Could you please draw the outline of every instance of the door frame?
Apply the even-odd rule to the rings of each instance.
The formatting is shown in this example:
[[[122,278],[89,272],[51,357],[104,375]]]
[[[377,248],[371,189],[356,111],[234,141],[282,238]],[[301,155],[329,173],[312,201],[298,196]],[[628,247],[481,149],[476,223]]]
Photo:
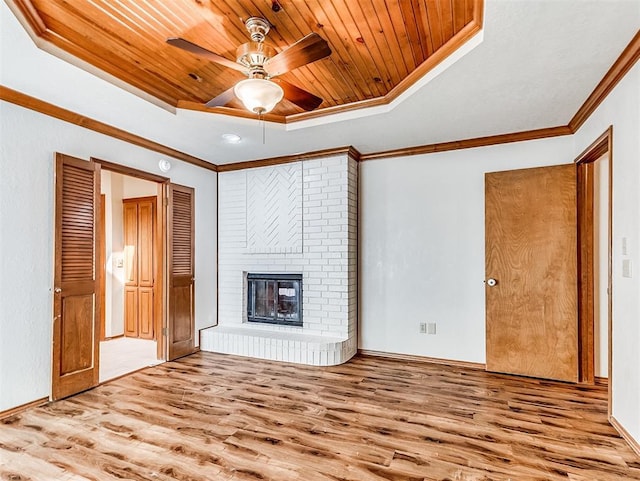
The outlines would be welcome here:
[[[613,126],[609,126],[607,130],[586,148],[574,161],[578,170],[578,261],[579,303],[584,305],[579,308],[580,382],[595,382],[594,367],[595,340],[594,333],[593,288],[594,283],[593,262],[593,236],[587,237],[583,234],[589,230],[593,232],[593,184],[594,180],[592,175],[593,163],[606,156],[608,163],[608,217],[607,221],[608,239],[607,245],[608,267],[607,278],[608,370],[608,414],[611,418],[612,402],[612,332],[613,328],[612,305],[613,292],[612,288],[613,206]]]
[[[156,333],[157,351],[157,359],[162,360],[167,360],[167,342],[166,338],[167,316],[166,302],[167,296],[167,247],[168,243],[167,232],[167,212],[166,207],[168,203],[166,186],[171,182],[169,178],[113,163],[102,159],[91,157],[92,162],[100,164],[102,170],[108,171],[157,183],[156,226],[154,245],[156,262],[154,268],[154,291],[155,295],[154,304],[155,317],[154,328]],[[104,282],[105,269],[100,269],[101,282]]]
[[[105,234],[106,226],[106,198],[105,194],[100,193],[100,217],[99,215],[100,230],[101,234],[98,239],[99,245],[99,251],[98,262],[99,270],[98,274],[100,282],[100,287],[99,289],[101,314],[100,319],[100,333],[99,342],[106,340],[105,328],[106,324],[106,284],[103,276],[106,269],[106,238]]]

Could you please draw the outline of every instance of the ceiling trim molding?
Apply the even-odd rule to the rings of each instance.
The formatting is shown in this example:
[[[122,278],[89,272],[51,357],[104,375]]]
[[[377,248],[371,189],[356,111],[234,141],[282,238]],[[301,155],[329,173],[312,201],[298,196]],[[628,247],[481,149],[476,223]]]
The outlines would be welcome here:
[[[352,103],[289,115],[283,118],[287,124],[360,109],[388,105],[398,98],[421,78],[431,71],[482,30],[483,10],[483,0],[479,0],[475,2],[474,19],[470,22],[452,38],[430,56],[415,70],[406,77],[388,93],[384,96]]]
[[[158,87],[148,86],[143,89],[135,86],[134,77],[132,73],[102,59],[80,45],[74,44],[49,29],[30,0],[6,0],[7,4],[27,31],[36,45],[41,49],[48,52],[128,91],[164,108],[177,108],[258,120],[255,115],[240,109],[219,107],[209,108],[197,102],[169,98],[168,94]],[[366,108],[389,105],[409,89],[420,79],[431,71],[482,30],[484,13],[484,0],[468,0],[473,2],[473,18],[465,26],[385,95],[342,105],[282,116],[271,114],[260,118],[266,121],[285,124],[298,122]]]
[[[16,91],[4,86],[0,86],[0,99],[74,124],[172,157],[212,171],[222,172],[289,163],[334,155],[348,154],[358,161],[365,161],[426,154],[540,139],[574,134],[635,64],[640,58],[640,30],[623,51],[603,78],[567,125],[439,143],[362,154],[353,147],[340,147],[311,152],[217,165],[136,135]]]
[[[606,153],[612,151],[613,126],[611,124],[605,132],[587,147],[573,162],[577,164],[582,163],[589,163],[594,162],[600,158]]]
[[[352,146],[341,147],[310,152],[283,156],[264,159],[223,164],[217,166],[218,172],[224,172],[270,166],[296,162],[301,161],[322,158],[339,155],[347,155],[357,161],[361,158],[360,152]]]
[[[227,107],[208,107],[204,104],[192,101],[180,100],[177,104],[177,108],[194,111],[205,112],[211,114],[218,114],[254,120],[259,119],[259,120],[283,124],[286,124],[286,117],[269,113],[258,116],[257,114],[244,110],[235,109]]]
[[[473,18],[468,24],[424,61],[417,69],[413,71],[384,96],[316,110],[283,116],[273,114],[264,116],[263,120],[279,123],[289,124],[346,112],[368,108],[389,105],[398,98],[421,78],[431,71],[482,30],[484,10],[484,0],[475,0]],[[210,108],[196,102],[186,101],[179,101],[177,107],[191,110],[228,115],[238,117],[255,119],[256,115],[236,109],[220,107]]]
[[[175,114],[176,107],[173,101],[158,89],[151,92],[143,90],[133,85],[131,73],[112,64],[107,63],[80,46],[72,43],[49,29],[33,5],[32,0],[5,0],[5,2],[34,43],[36,47],[58,58],[155,105]]]
[[[569,126],[573,132],[577,131],[634,65],[640,58],[640,30],[639,30],[596,87],[569,122]]]
[[[217,171],[217,165],[199,158],[118,128],[38,99],[7,87],[0,85],[0,99],[11,103],[58,119],[129,143],[191,164],[212,171]]]
[[[48,30],[44,22],[30,0],[14,0],[7,3],[8,5],[14,13],[19,13],[19,17],[25,20],[33,35],[40,36],[44,35]]]
[[[489,146],[507,143],[517,142],[540,139],[559,136],[570,135],[573,133],[568,126],[559,126],[554,127],[496,135],[425,145],[398,149],[361,155],[361,161],[377,160],[382,159],[435,153],[447,151]]]

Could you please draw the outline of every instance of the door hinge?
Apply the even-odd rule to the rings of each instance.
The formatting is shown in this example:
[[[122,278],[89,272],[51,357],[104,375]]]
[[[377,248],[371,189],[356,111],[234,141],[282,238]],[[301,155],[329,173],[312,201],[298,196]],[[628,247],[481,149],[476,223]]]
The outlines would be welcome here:
[[[163,204],[166,208],[169,204],[169,202],[168,198],[165,197],[163,200]]]
[[[166,327],[165,327],[163,328],[162,329],[162,335],[165,336],[166,336],[168,332]]]

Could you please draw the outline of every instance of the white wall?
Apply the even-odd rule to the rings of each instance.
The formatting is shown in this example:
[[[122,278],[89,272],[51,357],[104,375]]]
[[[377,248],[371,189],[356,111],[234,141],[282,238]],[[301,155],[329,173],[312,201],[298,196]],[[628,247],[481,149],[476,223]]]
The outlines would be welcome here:
[[[211,116],[201,112],[177,110],[173,112],[159,107],[38,48],[4,2],[0,2],[0,57],[1,61],[0,84],[75,112],[123,129],[127,131],[172,147],[180,151],[214,162],[218,152],[211,148],[211,139],[225,132],[233,132],[234,126],[251,125],[256,121],[245,119],[232,120],[224,123],[216,123]]]
[[[53,189],[54,155],[56,151],[84,159],[93,156],[160,175],[157,165],[161,155],[5,102],[0,102],[0,246],[2,254],[0,258],[0,411],[20,405],[49,395],[51,379],[53,247]],[[215,294],[216,290],[216,174],[171,158],[173,167],[168,175],[174,183],[195,187],[196,328],[200,329],[215,324],[216,316]]]
[[[611,380],[613,387],[613,415],[636,440],[640,441],[640,345],[640,154],[640,64],[636,64],[575,135],[574,157],[584,150],[611,125],[613,125],[613,294],[613,375]],[[633,278],[622,277],[622,263],[625,259],[633,262]],[[627,237],[628,255],[622,255],[622,237]]]
[[[123,181],[123,198],[127,199],[143,197],[157,196],[157,183],[129,176],[122,175]]]
[[[484,173],[488,172],[573,162],[574,157],[572,137],[559,137],[548,139],[432,154],[362,162],[360,166],[360,216],[361,262],[360,349],[367,349],[481,363],[485,363],[484,212]],[[437,335],[418,334],[420,322],[437,322]]]

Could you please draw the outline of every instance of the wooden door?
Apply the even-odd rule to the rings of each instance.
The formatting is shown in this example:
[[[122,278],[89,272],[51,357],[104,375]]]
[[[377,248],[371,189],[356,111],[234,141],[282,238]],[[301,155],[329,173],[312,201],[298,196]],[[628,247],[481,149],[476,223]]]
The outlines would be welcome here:
[[[60,399],[98,385],[99,367],[100,303],[99,275],[97,271],[99,247],[100,191],[100,166],[92,161],[88,162],[61,154],[56,154],[55,189],[55,243],[53,344],[52,399]]]
[[[170,184],[168,198],[168,253],[169,257],[168,266],[169,285],[168,306],[168,359],[172,360],[193,353],[195,349],[195,329],[194,306],[195,283],[194,262],[194,190],[188,187]]]
[[[123,199],[123,225],[125,252],[125,336],[147,339],[154,339],[154,296],[155,288],[154,281],[155,247],[154,237],[155,223],[155,205],[157,201],[156,197]]]
[[[138,237],[137,206],[136,202],[127,202],[123,199],[123,226],[124,248],[125,283],[124,292],[124,333],[126,337],[138,337]]]
[[[138,200],[138,334],[140,338],[147,339],[154,339],[154,294],[155,290],[154,281],[154,262],[155,256],[154,241],[155,219],[155,205],[158,200],[154,197],[153,197]]]
[[[578,377],[577,267],[576,166],[571,164],[558,166],[489,173],[485,177],[486,277],[486,340],[487,370],[536,377],[576,382]]]

